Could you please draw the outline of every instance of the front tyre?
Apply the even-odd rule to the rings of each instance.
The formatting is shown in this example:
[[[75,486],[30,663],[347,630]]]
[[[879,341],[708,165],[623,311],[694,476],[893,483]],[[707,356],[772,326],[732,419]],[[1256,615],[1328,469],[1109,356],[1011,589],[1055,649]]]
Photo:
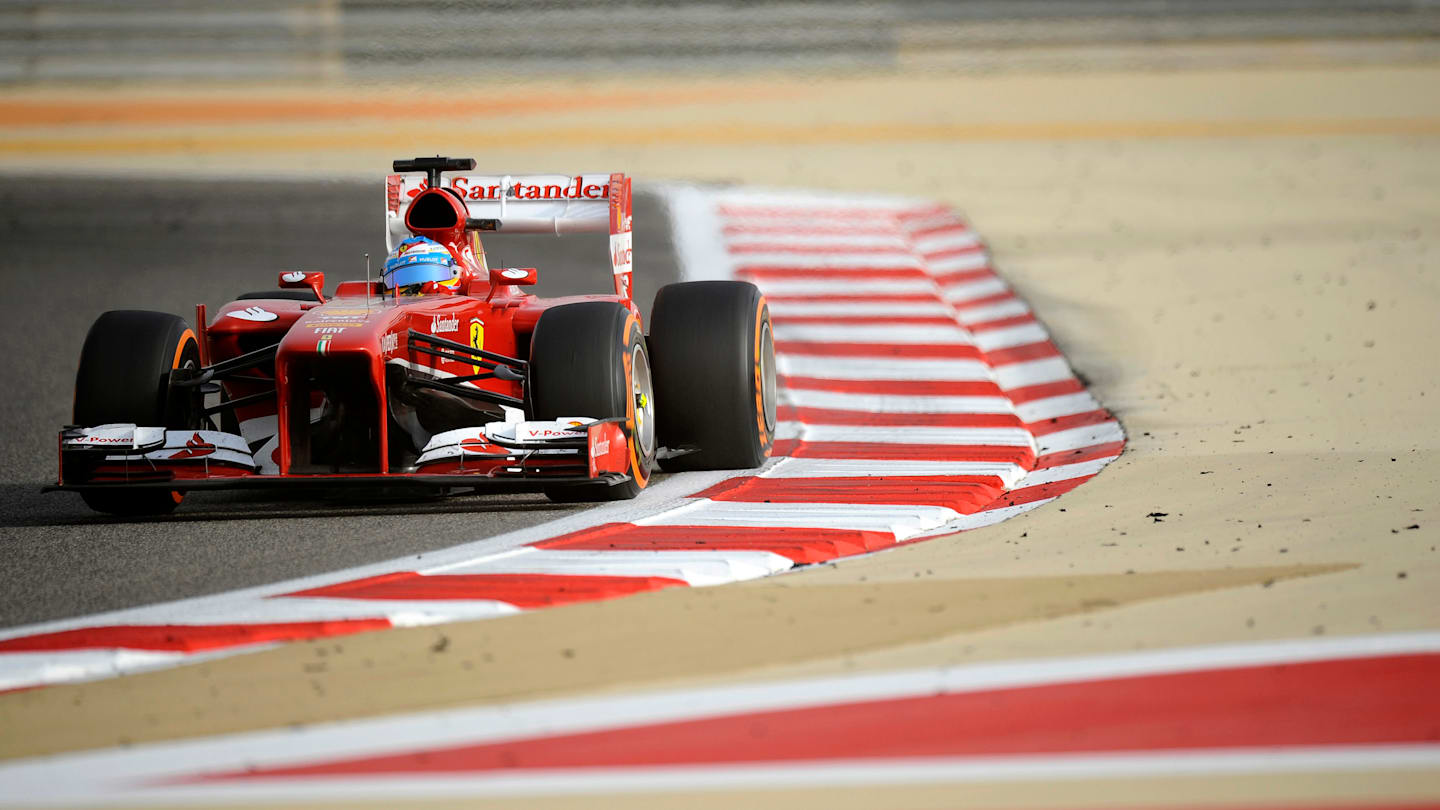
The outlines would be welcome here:
[[[654,301],[650,336],[658,400],[663,404],[658,414],[659,444],[688,453],[660,460],[660,466],[667,471],[753,468],[763,463],[771,451],[776,425],[776,370],[773,338],[766,299],[754,284],[735,281],[699,281],[667,285],[660,290]]]
[[[90,329],[83,346],[75,386],[73,424],[85,426],[122,423],[178,429],[200,428],[203,417],[197,392],[193,389],[172,389],[169,376],[175,368],[199,368],[199,348],[194,334],[185,320],[167,313],[123,310],[103,313]],[[160,490],[82,491],[83,501],[96,511],[125,515],[152,515],[172,512],[184,497],[181,492]]]
[[[631,479],[621,484],[550,485],[544,489],[550,499],[565,502],[624,500],[633,498],[647,485],[656,452],[655,402],[649,353],[637,318],[624,306],[606,301],[563,305],[546,310],[537,322],[531,342],[527,387],[530,416],[537,419],[583,416],[601,419],[623,416],[630,454]]]

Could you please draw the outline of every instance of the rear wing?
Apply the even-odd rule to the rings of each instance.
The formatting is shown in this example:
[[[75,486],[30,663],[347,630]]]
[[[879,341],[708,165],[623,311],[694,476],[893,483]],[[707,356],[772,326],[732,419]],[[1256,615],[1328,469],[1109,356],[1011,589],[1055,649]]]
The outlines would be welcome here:
[[[631,179],[624,174],[538,175],[513,175],[436,174],[443,186],[454,190],[464,201],[470,221],[482,231],[525,234],[609,233],[612,270],[617,294],[629,300],[631,287],[632,253],[632,208]],[[418,174],[391,174],[386,177],[386,252],[411,235],[404,222],[410,203],[430,184],[426,177]]]

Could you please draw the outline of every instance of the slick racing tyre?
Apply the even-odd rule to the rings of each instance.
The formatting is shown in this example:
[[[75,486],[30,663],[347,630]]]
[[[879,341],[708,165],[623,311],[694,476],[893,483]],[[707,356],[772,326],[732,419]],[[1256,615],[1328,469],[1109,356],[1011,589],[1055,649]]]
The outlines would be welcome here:
[[[121,423],[182,429],[199,428],[203,417],[197,389],[171,389],[170,373],[175,368],[199,367],[199,348],[194,334],[184,319],[167,313],[123,310],[103,313],[89,330],[82,350],[74,393],[73,423],[82,426]],[[173,511],[183,498],[183,493],[161,490],[82,491],[82,499],[96,511],[126,515],[164,514]]]
[[[770,454],[776,425],[776,367],[768,307],[757,286],[746,282],[704,281],[672,284],[661,288],[654,301],[650,337],[658,403],[657,426],[661,446],[690,452],[660,460],[660,466],[667,471],[754,468]]]
[[[545,488],[548,498],[563,502],[620,500],[634,498],[648,483],[656,452],[653,387],[647,346],[635,315],[617,303],[588,302],[559,306],[545,311],[537,322],[531,341],[527,386],[530,416],[539,420],[581,415],[596,418],[624,417],[630,453],[631,479],[621,484],[552,485]]]

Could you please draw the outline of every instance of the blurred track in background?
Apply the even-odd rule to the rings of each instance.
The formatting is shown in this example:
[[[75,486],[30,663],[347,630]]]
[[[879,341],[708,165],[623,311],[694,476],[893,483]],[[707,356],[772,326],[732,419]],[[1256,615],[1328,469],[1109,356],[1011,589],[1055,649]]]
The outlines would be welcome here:
[[[658,0],[555,2],[444,2],[436,0],[260,0],[238,4],[221,0],[142,0],[119,5],[101,0],[0,1],[0,82],[171,80],[375,81],[500,81],[518,75],[553,74],[572,77],[596,71],[681,72],[886,69],[929,65],[983,71],[1103,64],[1131,68],[1235,61],[1228,42],[1294,43],[1294,51],[1248,48],[1249,59],[1311,60],[1316,39],[1342,49],[1387,37],[1387,59],[1434,57],[1440,7],[1423,0],[989,0],[856,2],[852,0],[795,0],[791,2],[675,3]],[[1184,55],[1164,48],[1174,45],[1207,46]]]

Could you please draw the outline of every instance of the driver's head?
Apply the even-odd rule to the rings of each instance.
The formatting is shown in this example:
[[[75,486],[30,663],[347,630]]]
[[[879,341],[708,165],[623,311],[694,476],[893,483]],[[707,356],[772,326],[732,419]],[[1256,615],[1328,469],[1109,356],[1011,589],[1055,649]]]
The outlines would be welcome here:
[[[427,237],[416,236],[401,242],[385,261],[381,280],[385,290],[398,289],[403,293],[418,292],[421,285],[427,282],[450,282],[459,276],[460,268],[446,247]]]

